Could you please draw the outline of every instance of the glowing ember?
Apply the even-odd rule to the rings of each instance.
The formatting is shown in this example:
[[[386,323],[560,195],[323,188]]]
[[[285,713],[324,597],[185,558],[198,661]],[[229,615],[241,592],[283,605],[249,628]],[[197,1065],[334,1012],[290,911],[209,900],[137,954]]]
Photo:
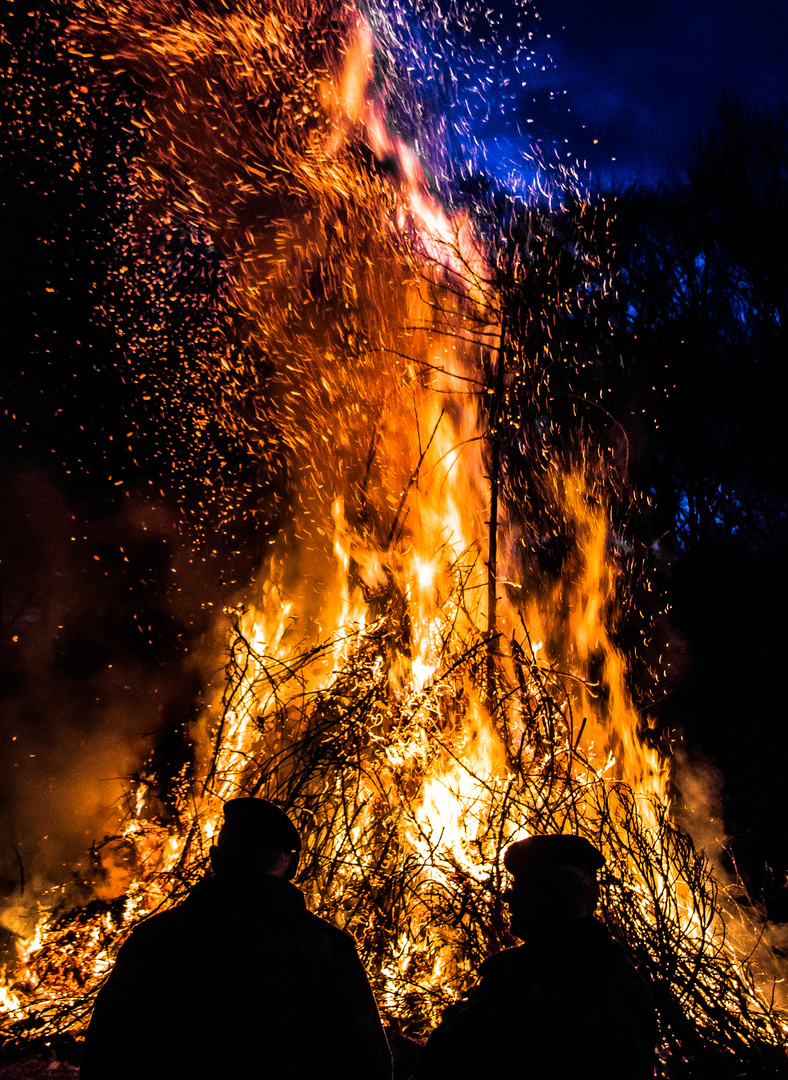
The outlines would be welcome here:
[[[238,371],[244,406],[220,419],[265,452],[264,428],[275,423],[290,458],[293,515],[257,592],[229,616],[227,682],[205,721],[197,776],[180,778],[171,828],[148,818],[142,783],[119,835],[101,854],[116,886],[95,902],[55,921],[43,913],[32,936],[19,939],[19,964],[1,998],[11,1026],[22,1035],[84,1026],[94,992],[133,923],[179,898],[203,872],[223,801],[244,791],[278,800],[298,820],[306,845],[301,885],[313,910],[354,932],[388,1019],[420,1035],[465,987],[479,960],[506,941],[498,904],[501,851],[514,836],[571,829],[592,838],[610,860],[604,888],[607,914],[650,978],[662,981],[664,1055],[679,1054],[690,1023],[711,1030],[718,1005],[739,1019],[720,1040],[784,1041],[782,1020],[760,991],[775,972],[745,963],[730,943],[705,865],[669,820],[668,765],[648,742],[628,691],[626,662],[614,642],[619,580],[602,482],[547,461],[545,490],[575,541],[560,581],[520,590],[523,559],[516,523],[528,521],[528,506],[491,511],[491,370],[502,364],[508,340],[496,255],[465,213],[447,211],[432,194],[418,157],[387,127],[385,104],[373,83],[375,41],[369,23],[349,5],[282,4],[275,12],[239,2],[232,14],[172,14],[167,4],[88,5],[72,40],[132,69],[150,91],[148,142],[137,171],[140,194],[200,220],[232,264],[234,300],[254,344],[276,369],[264,399],[254,372]],[[490,567],[492,535],[498,540],[494,578]]]

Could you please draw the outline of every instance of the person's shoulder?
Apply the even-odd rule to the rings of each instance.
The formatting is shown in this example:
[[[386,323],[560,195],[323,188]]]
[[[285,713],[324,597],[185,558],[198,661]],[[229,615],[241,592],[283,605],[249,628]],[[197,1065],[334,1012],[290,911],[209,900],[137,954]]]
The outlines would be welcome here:
[[[478,981],[475,988],[471,993],[471,998],[479,1002],[488,1001],[498,1002],[502,999],[529,997],[533,994],[535,974],[533,963],[525,947],[521,945],[507,948],[493,954],[483,961],[478,970]]]
[[[351,934],[323,918],[312,913],[307,910],[305,916],[310,929],[315,935],[320,936],[340,947],[355,949],[355,941]]]
[[[568,940],[569,946],[588,956],[589,961],[605,962],[628,968],[632,966],[623,948],[615,938],[607,926],[596,918],[578,920],[574,932]]]
[[[190,934],[195,914],[186,901],[182,902],[165,910],[156,912],[141,920],[130,933],[123,947],[123,951],[127,954],[152,948],[159,949],[178,940],[186,932]]]
[[[123,946],[123,952],[127,954],[148,948],[157,947],[163,942],[171,940],[183,918],[175,913],[176,909],[157,913],[146,918],[136,925],[127,938]]]
[[[321,950],[326,953],[340,958],[349,959],[357,958],[358,954],[355,940],[351,934],[322,918],[308,911],[305,911],[307,932]]]
[[[182,916],[178,907],[149,916],[135,925],[119,949],[106,986],[127,987],[140,981],[144,984],[149,980],[151,970],[161,972],[164,968],[168,970],[184,956],[188,954],[188,935],[184,932]]]
[[[494,981],[507,979],[519,973],[528,962],[527,950],[520,945],[503,949],[487,957],[479,967],[479,974],[481,978],[490,981]]]

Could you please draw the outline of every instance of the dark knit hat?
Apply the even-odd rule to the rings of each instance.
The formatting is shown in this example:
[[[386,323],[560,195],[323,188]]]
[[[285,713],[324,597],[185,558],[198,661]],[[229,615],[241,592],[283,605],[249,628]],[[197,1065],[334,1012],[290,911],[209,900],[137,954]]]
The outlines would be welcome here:
[[[504,854],[504,867],[515,877],[528,874],[552,866],[574,866],[594,873],[604,865],[605,861],[601,853],[589,841],[582,837],[568,834],[536,835],[516,842],[508,847]]]
[[[217,841],[219,847],[231,845],[235,847],[245,846],[274,848],[285,852],[300,851],[302,846],[299,834],[292,822],[285,813],[270,801],[252,797],[241,797],[227,801],[224,805],[224,822]]]

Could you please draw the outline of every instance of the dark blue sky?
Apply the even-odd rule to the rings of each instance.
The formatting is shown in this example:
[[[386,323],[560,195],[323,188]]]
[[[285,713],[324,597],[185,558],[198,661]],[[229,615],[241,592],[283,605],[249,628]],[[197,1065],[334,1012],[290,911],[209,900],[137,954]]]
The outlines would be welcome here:
[[[491,158],[503,159],[522,145],[520,135],[540,138],[543,149],[587,161],[594,187],[613,179],[654,181],[684,154],[693,137],[714,120],[716,104],[725,91],[746,101],[766,105],[788,97],[788,0],[606,0],[594,4],[584,0],[541,0],[535,5],[540,17],[529,24],[535,28],[536,67],[523,71],[526,84],[508,104],[503,115],[497,109],[478,132]]]

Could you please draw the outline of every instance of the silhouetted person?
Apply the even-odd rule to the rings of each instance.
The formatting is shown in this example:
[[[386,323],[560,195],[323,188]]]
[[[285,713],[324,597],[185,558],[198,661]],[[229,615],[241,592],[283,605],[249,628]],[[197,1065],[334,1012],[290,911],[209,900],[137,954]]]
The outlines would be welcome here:
[[[351,937],[306,911],[303,894],[289,881],[296,869],[302,842],[290,819],[274,805],[261,799],[239,798],[224,804],[225,821],[210,857],[215,874],[200,881],[183,903],[140,924],[122,947],[110,977],[98,995],[83,1053],[81,1080],[316,1080],[391,1080],[391,1057],[369,984]]]
[[[642,981],[602,923],[593,918],[600,893],[595,873],[605,863],[597,848],[579,836],[535,836],[509,846],[503,863],[514,879],[504,896],[510,910],[510,932],[525,943],[490,956],[481,966],[479,984],[466,1000],[450,1008],[422,1051],[415,1080],[625,1080],[653,1080],[657,1031],[654,1013]]]

